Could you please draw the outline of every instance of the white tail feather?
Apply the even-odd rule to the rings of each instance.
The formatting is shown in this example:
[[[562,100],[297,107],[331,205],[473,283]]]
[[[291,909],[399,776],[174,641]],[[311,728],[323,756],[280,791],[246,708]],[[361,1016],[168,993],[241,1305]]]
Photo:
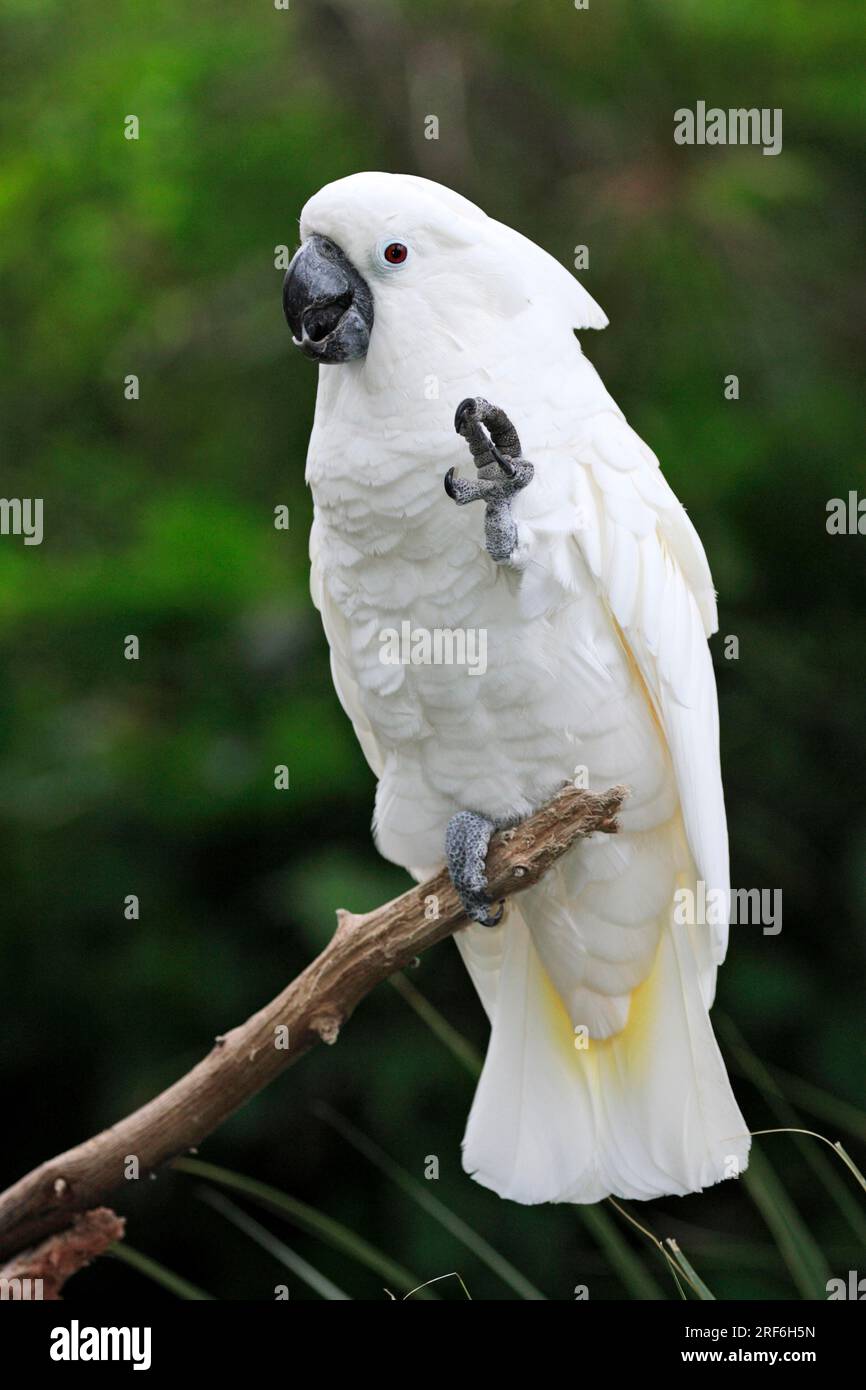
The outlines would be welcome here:
[[[692,930],[671,920],[664,928],[649,978],[633,992],[627,1026],[614,1037],[577,1046],[569,1016],[545,971],[518,905],[512,903],[496,935],[496,987],[491,989],[493,933],[477,926],[457,935],[458,944],[491,1016],[492,1035],[464,1138],[464,1167],[480,1183],[507,1198],[528,1204],[562,1201],[590,1204],[611,1195],[631,1200],[694,1192],[745,1170],[750,1143],[746,1124],[734,1098],[704,1000]]]

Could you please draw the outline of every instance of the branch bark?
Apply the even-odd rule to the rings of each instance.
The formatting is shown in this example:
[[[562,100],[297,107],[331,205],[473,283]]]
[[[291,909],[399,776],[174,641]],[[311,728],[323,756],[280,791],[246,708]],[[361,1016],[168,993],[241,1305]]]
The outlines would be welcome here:
[[[21,1285],[23,1296],[28,1299],[37,1298],[43,1301],[59,1301],[66,1281],[101,1255],[113,1244],[123,1238],[125,1222],[105,1206],[74,1215],[71,1226],[52,1235],[32,1249],[20,1252],[0,1269],[0,1285],[10,1286]],[[39,1293],[32,1291],[35,1284]]]
[[[338,909],[338,928],[325,950],[270,1003],[226,1035],[217,1038],[210,1053],[172,1086],[114,1126],[36,1168],[0,1196],[0,1255],[14,1254],[50,1234],[70,1227],[78,1214],[99,1206],[122,1185],[131,1158],[136,1158],[139,1178],[193,1147],[320,1040],[332,1045],[355,1007],[373,987],[406,966],[425,950],[468,923],[445,870],[364,916]],[[553,800],[520,826],[499,832],[492,838],[486,866],[490,896],[495,902],[529,887],[578,839],[599,831],[612,834],[627,789],[618,786],[599,795],[567,785]]]

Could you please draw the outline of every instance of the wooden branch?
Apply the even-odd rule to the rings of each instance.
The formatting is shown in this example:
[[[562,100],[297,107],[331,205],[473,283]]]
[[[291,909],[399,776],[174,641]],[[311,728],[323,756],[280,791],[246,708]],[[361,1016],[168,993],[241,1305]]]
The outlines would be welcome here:
[[[57,1301],[66,1282],[71,1276],[91,1263],[124,1235],[125,1223],[111,1209],[100,1207],[73,1217],[72,1225],[49,1237],[34,1248],[19,1253],[0,1269],[0,1286],[19,1284],[23,1298],[45,1301]]]
[[[195,1145],[320,1040],[333,1045],[344,1022],[367,993],[434,944],[468,923],[445,871],[362,917],[339,909],[337,930],[325,950],[269,1004],[216,1042],[209,1054],[171,1087],[114,1126],[38,1167],[0,1195],[0,1255],[11,1254],[71,1225],[76,1215],[101,1205],[132,1172],[141,1178]],[[598,831],[615,832],[616,816],[627,790],[620,786],[598,795],[567,784],[558,796],[520,826],[497,833],[491,841],[487,864],[490,897],[496,902],[532,885],[577,839]]]

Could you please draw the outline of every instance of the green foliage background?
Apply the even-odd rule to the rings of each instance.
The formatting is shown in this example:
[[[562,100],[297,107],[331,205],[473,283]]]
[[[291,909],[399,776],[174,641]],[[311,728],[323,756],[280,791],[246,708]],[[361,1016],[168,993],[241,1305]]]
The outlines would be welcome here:
[[[290,6],[92,0],[85,12],[45,0],[8,0],[1,32],[8,70],[1,103],[2,495],[45,498],[45,544],[0,537],[0,885],[0,1086],[5,1121],[0,1176],[7,1181],[147,1099],[305,964],[331,930],[336,905],[362,910],[405,886],[369,843],[373,782],[330,685],[325,641],[307,593],[305,457],[316,371],[290,350],[273,248],[294,241],[302,202],[324,182],[365,167],[417,172],[449,183],[571,264],[575,244],[591,247],[586,285],[611,316],[611,328],[583,344],[630,420],[655,450],[703,536],[721,596],[721,633],[739,636],[740,659],[726,662],[715,638],[735,885],[783,888],[782,935],[736,928],[718,999],[760,1058],[822,1088],[803,1120],[862,1155],[866,1121],[825,1099],[862,1104],[866,824],[864,805],[864,537],[826,534],[826,500],[865,486],[862,445],[862,12],[857,0],[620,1],[578,12],[567,0],[291,0]],[[473,1081],[391,988],[366,1002],[335,1050],[320,1049],[209,1140],[202,1156],[266,1180],[341,1220],[425,1279],[459,1268],[475,1299],[516,1295],[344,1141],[313,1107],[324,1098],[420,1179],[427,1154],[440,1156],[441,1178],[429,1187],[552,1298],[629,1296],[590,1227],[573,1208],[520,1209],[475,1186],[459,1169],[459,1145]],[[129,1199],[129,1242],[219,1297],[267,1299],[286,1272],[198,1197],[193,1177],[170,1174]],[[634,1210],[659,1235],[675,1234],[718,1297],[797,1298],[799,1289],[743,1183]],[[854,1231],[787,1135],[757,1141],[836,1275],[858,1266]],[[674,146],[673,110],[696,103],[783,108],[784,152]],[[450,944],[424,959],[412,981],[475,1047],[484,1049],[484,1016]],[[384,1298],[381,1278],[272,1218],[271,1228],[355,1298]],[[70,1285],[68,1299],[169,1296],[134,1271],[103,1262]],[[754,1129],[776,1123],[762,1092],[740,1077],[736,1087]],[[675,1297],[660,1256],[614,1213],[624,1239]],[[274,764],[290,765],[291,792],[273,790]],[[125,634],[140,635],[141,661],[122,659]],[[271,524],[277,503],[292,509],[288,535]],[[140,375],[141,400],[124,400],[123,377]],[[124,920],[127,893],[141,896],[141,921]],[[726,374],[740,376],[739,402],[722,398]],[[427,113],[441,118],[439,141],[423,139]],[[128,113],[142,122],[137,143],[122,138]],[[316,1296],[291,1279],[292,1297]]]

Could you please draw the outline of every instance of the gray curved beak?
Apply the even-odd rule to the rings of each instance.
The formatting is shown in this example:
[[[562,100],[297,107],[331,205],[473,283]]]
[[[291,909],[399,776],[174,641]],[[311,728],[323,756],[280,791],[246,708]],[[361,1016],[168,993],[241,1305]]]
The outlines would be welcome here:
[[[373,323],[373,298],[367,283],[338,245],[326,237],[314,234],[306,239],[291,261],[283,284],[283,307],[296,346],[311,359],[325,363],[340,363],[363,357],[367,351]]]

